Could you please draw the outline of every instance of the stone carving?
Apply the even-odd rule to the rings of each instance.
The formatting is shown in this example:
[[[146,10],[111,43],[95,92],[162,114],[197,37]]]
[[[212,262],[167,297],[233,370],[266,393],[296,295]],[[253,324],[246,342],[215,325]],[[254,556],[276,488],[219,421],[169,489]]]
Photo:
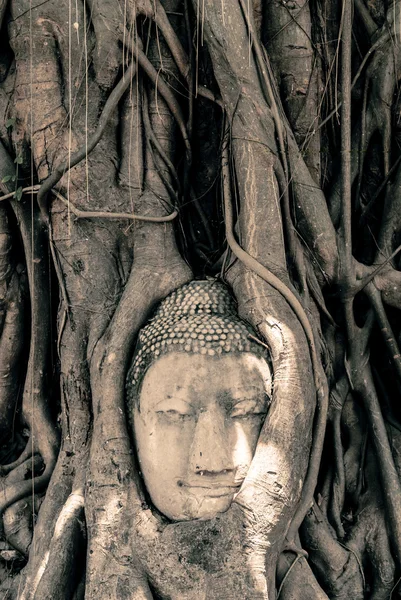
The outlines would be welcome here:
[[[252,328],[238,317],[235,302],[225,285],[213,280],[191,282],[175,291],[161,303],[153,318],[141,331],[127,381],[127,410],[144,484],[154,506],[164,515],[173,521],[210,519],[227,510],[245,478],[255,450],[259,434],[270,403],[272,380],[267,348],[258,341]]]

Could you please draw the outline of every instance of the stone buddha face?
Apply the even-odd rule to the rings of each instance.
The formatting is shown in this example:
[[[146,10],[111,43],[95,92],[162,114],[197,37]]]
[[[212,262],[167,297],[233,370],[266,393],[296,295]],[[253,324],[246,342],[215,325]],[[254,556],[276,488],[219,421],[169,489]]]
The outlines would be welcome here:
[[[153,504],[162,514],[175,521],[198,519],[203,520],[210,519],[227,510],[246,476],[266,413],[271,392],[271,370],[266,360],[249,352],[230,352],[220,355],[181,353],[173,351],[158,358],[147,370],[141,385],[138,398],[129,408],[134,438],[142,476]]]

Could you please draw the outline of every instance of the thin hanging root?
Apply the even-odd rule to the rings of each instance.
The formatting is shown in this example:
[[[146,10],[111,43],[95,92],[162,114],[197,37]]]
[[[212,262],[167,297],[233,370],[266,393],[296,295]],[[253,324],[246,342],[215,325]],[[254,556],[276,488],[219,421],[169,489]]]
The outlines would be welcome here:
[[[361,117],[361,132],[359,148],[359,157],[358,161],[359,169],[357,180],[357,187],[355,195],[355,206],[357,210],[360,210],[362,204],[360,196],[362,182],[363,172],[363,167],[368,146],[366,140],[366,122],[367,100],[369,82],[368,78],[365,82],[363,96],[362,114]]]
[[[371,47],[368,51],[361,63],[357,72],[352,81],[351,86],[351,92],[359,79],[366,64],[369,59],[375,51],[390,39],[390,35],[388,31],[385,31],[382,35]],[[319,131],[335,116],[337,115],[342,105],[342,100],[336,104],[335,108],[331,111],[327,117],[322,120],[314,131],[310,136],[317,133]],[[307,137],[302,148],[310,141]]]
[[[141,14],[154,21],[162,33],[169,49],[183,79],[190,84],[192,77],[189,58],[183,48],[181,43],[169,21],[167,14],[164,9],[159,0],[154,0],[152,10],[148,11],[142,7],[137,7],[137,15]],[[196,89],[196,94],[216,104],[224,109],[223,101],[215,95],[212,91],[202,86]],[[120,37],[119,40],[124,46],[126,42],[125,37]],[[192,96],[192,91],[190,88],[189,92]]]
[[[188,111],[187,129],[191,144],[192,142],[194,119],[194,100],[199,91],[197,84],[197,77],[193,75],[198,71],[196,62],[196,58],[192,42],[190,21],[189,16],[189,0],[184,0],[185,23],[187,31],[187,38],[189,53],[188,61],[190,66],[188,78],[187,79],[189,92]],[[209,248],[213,248],[213,238],[210,225],[200,202],[195,193],[193,188],[188,181],[189,180],[188,165],[185,163],[185,172],[184,176],[187,183],[187,187],[191,189],[185,189],[186,195],[185,202],[189,194],[190,200],[198,214],[208,241]],[[220,101],[220,106],[225,109]],[[198,251],[199,245],[196,250]]]
[[[97,129],[81,149],[71,155],[69,159],[61,163],[41,185],[38,192],[37,200],[45,223],[49,222],[48,196],[50,192],[57,184],[65,173],[87,157],[90,152],[96,147],[104,132],[109,119],[116,108],[120,99],[128,88],[136,72],[136,63],[134,59],[122,78],[111,93],[100,117]],[[186,149],[186,160],[189,167],[192,162],[192,151],[182,111],[174,95],[163,80],[158,77],[158,73],[137,43],[130,48],[134,57],[153,83],[165,101],[177,122],[183,138]],[[74,207],[76,216],[80,218],[113,218],[118,219],[127,218],[146,221],[163,222],[174,219],[177,215],[173,213],[167,217],[162,218],[144,217],[137,215],[130,215],[126,213],[106,213],[82,211]],[[204,94],[207,98],[215,100],[213,94]],[[180,57],[180,64],[182,65],[183,51],[178,53]],[[177,45],[173,45],[173,51],[177,56]]]
[[[35,185],[33,186],[29,186],[22,188],[22,193],[24,194],[28,194],[35,193],[39,191],[40,187],[39,185]],[[8,192],[1,196],[0,197],[0,201],[4,201],[12,199],[17,195],[17,191],[15,189],[14,191]]]
[[[401,252],[401,245],[399,245],[383,263],[382,263],[372,272],[363,279],[361,280],[355,285],[354,292],[355,296],[359,292],[363,290],[367,285],[375,279],[375,278],[384,268],[387,265],[394,259],[397,254]]]
[[[184,0],[185,26],[187,35],[188,53],[189,51],[188,60],[189,73],[187,78],[189,95],[188,104],[188,114],[187,127],[190,140],[192,141],[194,118],[194,100],[196,93],[196,76],[193,75],[198,72],[197,71],[196,59],[193,46],[190,18],[189,0]]]
[[[278,589],[277,592],[276,600],[283,598],[285,599],[285,586],[286,582],[290,580],[292,574],[298,562],[303,559],[307,558],[307,552],[298,552],[294,560],[287,569]],[[287,558],[286,555],[282,554],[279,559],[280,563],[280,571],[283,568],[284,562]]]
[[[146,74],[155,87],[155,95],[160,94],[169,109],[177,124],[184,142],[185,150],[184,189],[184,197],[190,188],[189,175],[192,164],[192,150],[184,115],[180,105],[169,87],[159,74],[138,43],[131,45],[130,49],[132,53],[137,59],[139,65]]]

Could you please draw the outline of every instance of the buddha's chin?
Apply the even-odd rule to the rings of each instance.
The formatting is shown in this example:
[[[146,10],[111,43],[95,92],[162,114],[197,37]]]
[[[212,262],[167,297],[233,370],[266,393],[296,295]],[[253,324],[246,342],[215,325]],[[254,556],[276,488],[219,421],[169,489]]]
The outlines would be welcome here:
[[[226,512],[230,507],[235,493],[232,493],[219,496],[185,494],[185,497],[181,497],[174,505],[174,506],[159,508],[171,521],[189,521],[193,520],[204,521],[210,520],[214,518],[219,514]]]

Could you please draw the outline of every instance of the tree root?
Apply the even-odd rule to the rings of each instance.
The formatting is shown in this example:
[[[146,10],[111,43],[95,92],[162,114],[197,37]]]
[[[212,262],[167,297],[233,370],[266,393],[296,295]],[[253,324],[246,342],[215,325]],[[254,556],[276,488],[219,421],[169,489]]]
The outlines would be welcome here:
[[[229,170],[229,159],[227,149],[223,153],[223,162],[222,166],[224,193],[224,201],[226,225],[226,235],[228,243],[234,255],[250,269],[280,293],[285,299],[293,310],[302,325],[310,350],[313,367],[313,371],[317,394],[321,393],[320,366],[317,356],[313,332],[311,326],[304,310],[301,304],[295,295],[288,286],[281,282],[281,280],[243,250],[236,241],[233,233],[234,229],[231,196],[231,176]]]
[[[3,204],[0,208],[0,439],[7,441],[13,436],[13,426],[18,402],[21,374],[21,364],[24,345],[24,317],[26,301],[26,280],[22,266],[15,264],[17,250],[13,242],[6,208]],[[3,178],[4,168],[0,157],[0,178]],[[0,183],[0,189],[7,192],[7,184]]]
[[[4,465],[0,466],[0,476],[5,476],[27,460],[32,457],[33,453],[32,448],[32,442],[30,437],[27,442],[23,451],[16,460],[11,463]]]
[[[49,301],[47,292],[48,278],[46,259],[43,255],[43,232],[40,227],[34,227],[31,232],[31,216],[22,205],[14,204],[13,207],[20,221],[27,262],[31,301],[31,346],[25,385],[23,401],[23,415],[29,425],[33,449],[41,454],[45,464],[45,472],[36,479],[31,486],[26,482],[18,488],[6,491],[0,503],[0,512],[15,501],[22,498],[34,489],[41,491],[45,488],[53,471],[57,455],[58,437],[49,417],[48,407],[46,403],[46,375],[49,347],[48,333],[44,335],[44,325],[50,318],[50,312]],[[37,257],[40,262],[39,267],[35,262]],[[33,245],[30,244],[33,237]]]
[[[75,581],[79,578],[85,563],[84,557],[85,535],[84,526],[77,532],[77,520],[68,520],[72,513],[67,511],[67,523],[63,518],[66,508],[72,503],[76,506],[71,497],[72,492],[82,486],[82,479],[86,476],[91,435],[90,394],[90,385],[86,363],[87,348],[82,345],[82,339],[86,338],[86,320],[82,323],[77,318],[74,326],[68,321],[63,332],[61,350],[61,383],[63,408],[62,419],[63,443],[54,473],[40,512],[34,534],[33,549],[26,571],[21,593],[24,600],[31,600],[44,577],[43,586],[55,579],[54,571],[58,568],[60,573],[73,571],[70,575],[71,582],[60,587],[60,593],[72,594]],[[70,549],[70,553],[49,552],[49,548],[57,547],[57,544],[65,544]],[[55,533],[58,521],[65,529],[59,539]],[[59,593],[56,589],[55,596]]]
[[[4,300],[4,319],[0,333],[0,438],[5,441],[11,438],[13,431],[13,424],[18,403],[22,372],[21,365],[25,342],[25,323],[26,287],[25,274],[14,271],[8,285]],[[3,471],[0,466],[0,473]]]
[[[378,324],[390,357],[393,361],[394,367],[400,381],[401,383],[401,357],[400,350],[383,305],[381,294],[374,284],[370,283],[366,288],[366,293],[370,300],[375,313],[375,316]]]
[[[288,544],[293,542],[306,513],[310,507],[317,482],[326,425],[328,405],[328,392],[324,389],[321,365],[317,356],[313,332],[305,311],[293,292],[272,273],[242,249],[235,240],[233,232],[233,218],[231,202],[231,181],[227,149],[223,153],[223,163],[222,167],[223,179],[226,228],[226,235],[229,246],[236,257],[248,268],[269,284],[283,296],[290,306],[301,323],[309,346],[313,368],[313,374],[316,388],[317,404],[317,411],[316,426],[307,476],[304,483],[301,500],[287,535]]]
[[[295,559],[291,558],[286,554],[282,553],[279,558],[277,568],[277,576],[279,584],[277,595],[277,600],[297,600],[301,597],[311,600],[328,600],[328,596],[323,591],[316,579],[308,563],[303,554],[298,554]]]
[[[135,46],[133,49],[134,54],[137,58],[139,65],[155,87],[156,93],[160,94],[167,105],[172,114],[175,119],[183,139],[186,151],[186,160],[190,166],[192,162],[192,152],[184,117],[182,110],[175,96],[163,79],[159,77],[158,73],[153,65],[141,48]]]
[[[346,487],[345,482],[344,456],[342,444],[341,429],[341,415],[349,390],[349,383],[345,374],[336,384],[330,392],[330,412],[332,416],[333,434],[335,461],[335,468],[333,482],[331,510],[332,519],[339,539],[343,538],[345,534],[341,519],[341,514],[344,506],[345,492]]]
[[[32,490],[43,491],[47,485],[53,471],[56,459],[58,443],[58,436],[51,422],[46,401],[46,374],[48,366],[49,350],[49,337],[50,328],[47,324],[51,314],[47,290],[48,286],[48,264],[43,251],[46,246],[44,232],[39,223],[34,223],[35,214],[31,212],[30,208],[16,201],[12,201],[12,207],[19,222],[26,260],[31,304],[31,343],[23,399],[23,415],[30,428],[32,448],[32,453],[39,452],[45,464],[45,471],[31,481],[23,481],[13,484],[2,491],[0,499],[0,513],[12,504],[30,494]],[[14,165],[4,147],[0,144],[0,157],[1,171],[9,173],[13,171]]]
[[[168,222],[174,219],[178,216],[178,212],[175,209],[171,214],[164,217],[155,217],[142,215],[138,215],[130,213],[124,213],[100,211],[88,211],[79,209],[70,201],[65,198],[60,192],[55,189],[52,189],[51,193],[63,203],[67,206],[77,219],[92,219],[133,220],[158,223],[163,222]],[[39,191],[40,185],[27,187],[22,189],[22,193],[27,194]],[[14,198],[17,192],[15,191],[0,197],[0,201]]]
[[[331,322],[320,287],[329,281],[343,286],[344,321],[337,310],[338,332],[346,320],[350,345],[344,374],[343,355],[338,349],[346,339],[333,333],[330,384],[336,382],[331,395],[330,417],[333,427],[334,463],[328,448],[321,485],[323,516],[316,507],[304,518],[303,537],[320,589],[304,558],[282,554],[278,562],[279,599],[318,598],[359,599],[369,592],[375,600],[387,599],[394,577],[394,554],[400,565],[400,487],[396,471],[398,447],[388,437],[372,376],[368,346],[371,325],[359,330],[353,315],[353,299],[364,287],[382,329],[386,329],[388,347],[401,376],[397,330],[383,309],[383,300],[400,309],[401,274],[385,262],[377,269],[357,264],[352,255],[350,191],[356,161],[360,166],[358,188],[364,189],[362,166],[372,130],[382,132],[385,181],[389,179],[389,118],[374,80],[367,79],[366,141],[351,167],[344,162],[341,176],[346,208],[338,242],[322,193],[312,179],[286,121],[269,65],[265,60],[245,0],[230,4],[230,35],[219,2],[204,0],[205,13],[197,24],[204,29],[217,79],[231,123],[234,168],[230,174],[227,156],[223,157],[225,203],[235,188],[239,198],[237,244],[231,202],[226,210],[227,239],[237,260],[226,270],[239,302],[239,312],[255,326],[271,347],[275,367],[274,400],[244,489],[220,523],[229,522],[234,532],[239,513],[261,525],[251,541],[260,552],[238,552],[232,564],[252,566],[259,596],[265,598],[265,580],[274,598],[272,569],[287,532],[287,548],[298,551],[297,529],[312,501],[322,449],[328,397],[320,356],[317,316],[308,291]],[[76,472],[85,473],[93,416],[94,430],[86,491],[89,535],[87,598],[151,599],[159,576],[172,575],[181,525],[167,525],[146,507],[133,458],[123,401],[126,370],[135,335],[157,301],[192,275],[178,254],[170,222],[178,213],[166,214],[170,199],[182,195],[179,176],[187,180],[191,161],[192,124],[195,84],[190,78],[191,65],[165,10],[170,1],[139,0],[127,3],[129,27],[135,30],[138,14],[147,16],[157,41],[149,35],[150,53],[135,45],[129,52],[134,59],[125,76],[132,82],[134,62],[147,74],[149,96],[138,93],[137,105],[128,92],[122,106],[125,122],[120,128],[108,120],[110,138],[98,130],[73,157],[84,160],[103,136],[102,148],[115,144],[112,172],[117,175],[98,211],[85,211],[77,194],[73,204],[59,192],[51,217],[55,226],[56,271],[68,291],[61,310],[75,304],[74,320],[60,320],[59,343],[61,358],[63,447],[39,518],[22,598],[84,598],[85,579],[72,563],[85,544],[81,529],[84,481],[79,481],[79,500],[70,494]],[[28,446],[18,459],[0,470],[6,476],[4,498],[19,498],[21,483],[31,492],[53,468],[58,441],[46,405],[48,346],[39,339],[47,325],[40,310],[51,312],[40,289],[46,290],[48,273],[40,268],[47,262],[45,234],[32,201],[34,223],[25,197],[22,203],[11,200],[21,228],[28,269],[33,318],[31,347],[23,410],[32,435]],[[133,35],[121,21],[116,1],[105,5],[89,0],[100,49],[95,59],[96,78],[91,70],[85,75],[96,90],[112,90],[119,62],[118,36],[125,36],[123,57]],[[364,432],[364,416],[358,415],[359,422],[346,425],[348,385],[364,402],[385,493],[387,525],[378,499],[369,503],[369,443]],[[23,536],[12,542],[27,552],[29,501],[13,502],[5,512],[5,531],[11,541],[17,512],[24,507]],[[189,120],[168,83],[172,58],[190,89]],[[302,292],[303,305],[289,281],[281,219],[283,214]],[[396,200],[392,208],[393,221],[382,226],[379,248],[385,253],[399,234]],[[42,183],[38,199],[49,225],[48,200],[54,187],[45,188],[54,175],[58,182],[71,166],[65,162]],[[374,68],[389,64],[377,58],[384,39],[390,42],[387,23],[381,41],[373,43],[358,72],[374,52]],[[177,127],[183,139],[188,161],[177,172],[173,156],[177,147]],[[77,132],[83,130],[83,92],[73,109]],[[313,279],[312,264],[295,232],[299,231],[322,272]],[[349,95],[344,95],[342,127],[345,137],[349,137]],[[233,597],[223,579],[210,587],[221,598]],[[118,173],[119,152],[128,158],[128,184]],[[69,206],[74,217],[67,242],[63,221],[67,212],[61,204]],[[24,463],[25,458],[45,465],[45,472],[35,476]],[[112,95],[128,82],[119,81],[105,104],[113,112],[119,103]],[[269,497],[264,506],[253,509],[257,486]],[[129,202],[143,217],[118,210],[119,203]],[[83,193],[83,170],[74,171],[76,189]],[[312,451],[309,455],[316,390],[318,394]],[[99,260],[86,259],[91,243],[99,250]],[[110,45],[111,60],[103,75],[99,70]],[[361,561],[373,570],[364,583]],[[109,34],[105,22],[118,25],[118,35]],[[277,469],[266,474],[266,465],[275,456]],[[350,69],[343,77],[343,88],[349,91]],[[130,179],[131,168],[137,168],[139,185]],[[350,29],[348,21],[346,49],[349,67]],[[29,244],[33,229],[40,230],[32,248]],[[127,229],[125,223],[110,223],[114,218],[133,221]],[[73,367],[90,363],[90,374]],[[289,189],[292,183],[294,210],[291,215]],[[76,243],[84,259],[68,248]],[[34,162],[41,160],[31,139]],[[184,181],[184,195],[189,203],[188,181]],[[237,49],[237,38],[250,44]],[[368,31],[374,27],[364,11]],[[386,527],[395,543],[390,549]],[[399,37],[391,40],[398,54]],[[51,0],[53,14],[57,12],[57,0]],[[18,28],[18,6],[12,14]],[[349,154],[349,138],[341,148]],[[280,207],[277,183],[285,205]],[[185,573],[185,559],[176,572]],[[190,523],[187,532],[196,532],[196,525]],[[104,192],[98,185],[92,198]],[[31,400],[38,389],[37,407]],[[182,9],[176,0],[171,10]],[[101,120],[111,118],[104,109]],[[80,389],[72,389],[76,376]],[[270,557],[265,565],[259,555]],[[74,45],[75,59],[81,50]],[[90,224],[83,219],[101,219]],[[328,297],[329,309],[336,304]]]
[[[27,556],[32,539],[33,520],[34,508],[34,498],[25,498],[30,492],[34,492],[33,480],[38,487],[38,481],[40,478],[39,472],[43,470],[43,462],[40,456],[36,456],[21,464],[8,474],[2,481],[2,489],[0,493],[0,505],[10,506],[4,510],[3,515],[4,536],[10,544],[24,556]],[[7,494],[13,498],[13,502],[7,502]],[[25,492],[28,485],[29,487],[29,492]]]
[[[366,123],[365,132],[364,149],[366,150],[375,132],[379,132],[382,138],[384,158],[384,174],[387,175],[390,163],[391,107],[396,84],[400,77],[400,27],[399,18],[392,19],[400,10],[398,0],[388,9],[387,21],[384,26],[380,36],[372,45],[370,53],[374,53],[374,57],[368,69],[367,76],[367,84],[370,89],[370,97],[366,116],[362,115],[360,123],[354,128],[352,145],[356,147],[362,128],[361,124],[364,119]],[[329,203],[333,224],[338,225],[341,206],[340,177],[333,183],[329,199]],[[353,153],[351,163],[351,182],[357,177],[358,172],[362,171],[366,152],[362,152],[362,165],[360,161],[359,153]]]
[[[351,380],[355,390],[361,395],[366,409],[368,421],[380,469],[384,492],[384,501],[386,506],[389,526],[390,536],[392,541],[394,553],[399,564],[401,553],[401,485],[395,467],[387,434],[372,376],[368,364],[361,368],[360,360],[351,359],[352,369]]]
[[[144,130],[148,146],[152,151],[152,145],[158,153],[168,170],[169,174],[177,188],[177,192],[174,191],[169,180],[160,167],[157,170],[166,188],[170,193],[170,195],[177,205],[177,195],[181,195],[181,187],[175,167],[160,143],[156,136],[150,121],[149,112],[149,105],[146,90],[143,90],[142,101],[142,115],[144,126]],[[157,165],[154,154],[152,154],[155,168]]]
[[[4,536],[11,546],[20,552],[27,559],[32,540],[34,523],[37,511],[34,506],[34,501],[30,498],[25,498],[16,502],[5,511],[3,515],[3,520]]]
[[[91,211],[81,210],[77,208],[60,193],[53,189],[52,192],[63,204],[69,207],[70,211],[74,214],[77,219],[102,219],[125,220],[141,221],[145,222],[160,223],[164,223],[172,221],[178,216],[178,211],[174,210],[169,214],[165,216],[156,217],[143,215],[139,215],[127,213],[105,212],[101,211]]]
[[[318,69],[316,64],[318,60],[312,48],[311,19],[311,12],[309,4],[303,0],[298,0],[290,5],[277,2],[271,3],[264,3],[264,41],[278,81],[278,85],[287,116],[299,147],[302,148],[305,161],[315,183],[319,184],[320,178],[320,136],[317,130],[318,118]],[[305,139],[311,131],[308,142],[304,144]]]
[[[57,184],[66,172],[75,166],[85,158],[96,146],[102,137],[111,116],[116,109],[119,101],[127,90],[132,80],[136,73],[136,63],[133,62],[128,68],[123,77],[110,94],[107,100],[99,120],[97,128],[85,145],[66,160],[58,165],[52,172],[50,176],[42,183],[37,196],[37,201],[40,208],[41,215],[47,225],[49,218],[48,196],[51,191]]]
[[[325,518],[315,503],[306,517],[301,529],[301,539],[309,554],[309,561],[319,582],[330,598],[347,600],[351,598],[357,600],[363,600],[364,596],[363,581],[363,573],[360,568],[360,564],[352,553],[335,540]]]
[[[77,568],[77,557],[80,553],[82,561],[85,554],[84,544],[85,532],[84,509],[84,488],[74,488],[61,511],[57,520],[54,532],[46,558],[46,563],[41,565],[40,576],[33,598],[37,600],[69,600],[73,595],[79,581],[79,572]],[[81,473],[77,479],[82,479]]]
[[[154,0],[150,3],[143,2],[137,4],[135,8],[135,18],[140,15],[142,15],[153,21],[162,33],[168,48],[184,81],[190,83],[191,74],[190,61],[179,39],[171,25],[170,21],[164,7],[159,0]],[[201,86],[196,88],[195,93],[200,96],[218,105],[223,109],[224,107],[221,99],[217,97],[207,88]],[[120,41],[125,46],[125,37],[120,37]],[[192,89],[190,89],[188,94],[193,94]]]
[[[244,0],[240,0],[243,15],[247,25],[256,57],[256,61],[265,89],[265,98],[271,109],[279,142],[280,155],[288,184],[292,181],[292,187],[295,200],[295,213],[299,220],[297,226],[302,232],[305,240],[314,240],[314,248],[317,260],[325,276],[330,282],[334,277],[337,270],[337,245],[335,240],[334,229],[328,212],[324,195],[314,180],[300,152],[293,132],[286,118],[285,113],[280,101],[280,95],[274,85],[274,80],[267,55],[264,53],[258,38],[254,35],[252,22],[247,13]],[[288,145],[288,159],[284,143],[284,137]],[[320,243],[320,239],[325,239],[325,245]],[[313,246],[309,242],[309,247]]]
[[[354,524],[350,532],[346,543],[348,548],[356,553],[363,560],[368,576],[368,585],[370,589],[370,598],[377,600],[387,600],[394,584],[395,574],[395,564],[392,552],[390,548],[391,542],[391,533],[387,530],[385,513],[383,509],[382,494],[377,481],[377,462],[370,447],[368,447],[365,472],[366,478],[365,491],[361,497],[358,509],[355,516]]]
[[[13,201],[12,206],[20,225],[20,229],[25,253],[31,302],[31,344],[23,398],[23,414],[30,428],[32,447],[32,453],[39,452],[45,464],[45,470],[40,476],[34,477],[33,482],[25,481],[14,483],[2,490],[0,497],[0,513],[17,501],[30,494],[32,490],[43,491],[47,485],[55,464],[58,443],[57,436],[49,418],[45,397],[46,373],[48,367],[49,337],[49,329],[46,325],[50,318],[50,309],[47,291],[48,283],[48,265],[42,249],[46,247],[43,229],[33,226],[31,209],[17,202]],[[12,173],[14,165],[3,145],[0,144],[0,158],[1,172]],[[33,408],[36,414],[34,422]],[[23,458],[28,456],[25,450]],[[10,473],[7,480],[11,481]],[[20,335],[21,341],[24,336]]]
[[[12,252],[12,238],[6,209],[3,205],[0,209],[0,303],[0,334],[1,334],[5,314],[3,304],[7,288],[14,268]],[[5,186],[3,183],[1,187]]]

